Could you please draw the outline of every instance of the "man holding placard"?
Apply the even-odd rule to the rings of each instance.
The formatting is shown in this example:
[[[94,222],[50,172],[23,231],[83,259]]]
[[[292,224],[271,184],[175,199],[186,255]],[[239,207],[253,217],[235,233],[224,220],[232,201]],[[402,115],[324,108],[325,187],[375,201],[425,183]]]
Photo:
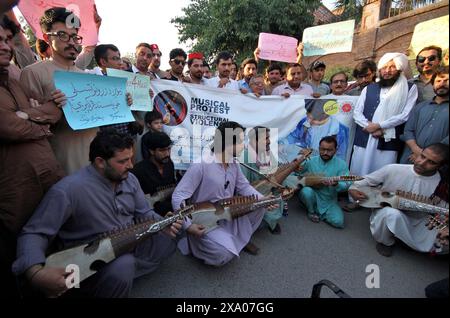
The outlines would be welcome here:
[[[22,72],[21,77],[21,81],[29,98],[33,98],[41,103],[45,103],[51,99],[52,94],[55,90],[54,77],[54,72],[57,71],[83,72],[73,64],[77,58],[78,54],[77,46],[81,45],[83,38],[78,33],[80,24],[71,25],[65,21],[80,20],[73,13],[61,7],[55,7],[46,11],[40,21],[41,28],[44,35],[44,39],[50,46],[52,53],[52,58],[47,61],[43,61],[26,67]],[[97,128],[93,128],[82,130],[75,132],[70,128],[64,116],[54,128],[54,135],[50,140],[53,149],[57,159],[62,166],[66,173],[70,174],[88,164],[87,158],[88,158],[89,145],[97,132]]]

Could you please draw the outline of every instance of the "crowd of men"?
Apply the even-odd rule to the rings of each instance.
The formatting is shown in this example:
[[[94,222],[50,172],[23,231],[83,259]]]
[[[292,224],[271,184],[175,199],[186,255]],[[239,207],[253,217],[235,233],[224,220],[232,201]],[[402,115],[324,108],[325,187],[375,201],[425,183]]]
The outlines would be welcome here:
[[[404,190],[427,197],[440,198],[442,207],[448,200],[448,183],[445,172],[449,158],[448,140],[449,70],[441,49],[435,45],[423,48],[416,56],[417,77],[411,77],[408,58],[402,53],[386,53],[377,63],[368,59],[357,64],[352,75],[356,81],[349,85],[349,74],[338,72],[324,82],[326,63],[318,60],[307,66],[302,65],[302,43],[298,48],[298,62],[284,66],[272,62],[262,73],[258,49],[238,66],[229,52],[220,52],[215,59],[215,77],[202,53],[187,53],[177,48],[168,53],[170,70],[160,70],[163,54],[157,44],[139,43],[136,48],[135,64],[122,57],[117,46],[110,44],[79,48],[83,44],[77,28],[69,27],[65,22],[72,13],[63,8],[48,9],[40,20],[44,40],[38,42],[39,62],[29,46],[12,11],[0,7],[5,12],[0,21],[0,243],[2,288],[14,293],[63,297],[79,295],[97,297],[128,297],[135,278],[155,270],[160,263],[175,252],[177,246],[183,254],[191,254],[210,266],[222,266],[238,256],[242,250],[257,255],[260,249],[251,242],[252,234],[265,223],[273,234],[281,234],[280,218],[287,209],[283,202],[258,209],[235,219],[221,221],[216,228],[210,229],[204,224],[193,223],[190,218],[181,219],[136,247],[133,252],[121,255],[81,283],[81,289],[68,289],[66,268],[44,267],[48,253],[90,242],[101,234],[134,222],[142,217],[157,221],[190,204],[219,201],[237,196],[253,196],[259,199],[266,198],[271,194],[251,185],[254,181],[276,171],[280,163],[270,151],[270,127],[258,127],[248,132],[249,142],[245,145],[245,126],[229,120],[217,127],[211,152],[204,162],[192,164],[185,172],[176,171],[170,156],[172,141],[163,130],[169,119],[158,112],[133,112],[135,122],[74,131],[70,128],[62,111],[67,97],[55,86],[53,75],[56,70],[89,73],[107,77],[106,68],[123,70],[159,79],[238,91],[242,94],[291,96],[300,95],[312,98],[348,95],[359,96],[354,113],[356,133],[350,165],[336,155],[341,145],[336,136],[326,136],[318,141],[318,154],[307,161],[303,158],[294,160],[295,169],[279,188],[282,193],[289,188],[297,189],[299,176],[318,175],[329,177],[312,186],[303,185],[297,195],[312,222],[325,222],[336,228],[344,228],[344,214],[338,200],[338,194],[348,192],[351,202],[344,208],[353,209],[368,197],[363,188],[381,186],[384,191]],[[413,249],[422,252],[440,252],[436,247],[437,241],[448,246],[448,227],[427,229],[428,215],[403,211],[390,207],[379,208],[371,214],[370,227],[378,253],[391,257],[396,240],[401,240]],[[158,192],[160,187],[174,187],[172,195],[150,206],[146,198]],[[333,177],[351,175],[364,176],[360,182],[336,181]],[[243,158],[244,163],[253,164],[250,171],[235,158]],[[95,13],[97,31],[101,26],[101,18]],[[97,68],[86,69],[94,58]],[[233,139],[226,138],[228,130],[233,132]],[[127,94],[127,104],[132,105],[132,98]]]

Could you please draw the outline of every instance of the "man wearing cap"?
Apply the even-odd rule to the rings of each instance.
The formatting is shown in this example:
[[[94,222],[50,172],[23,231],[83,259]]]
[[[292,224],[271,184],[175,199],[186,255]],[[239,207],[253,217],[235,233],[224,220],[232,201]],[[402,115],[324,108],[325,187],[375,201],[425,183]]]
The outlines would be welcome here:
[[[400,137],[411,110],[415,104],[418,96],[417,88],[414,84],[408,83],[404,73],[410,65],[407,58],[403,53],[386,53],[380,60],[378,64],[380,82],[369,84],[362,92],[354,109],[354,119],[357,125],[354,146],[354,151],[350,169],[353,175],[366,175],[381,168],[386,165],[396,163],[398,153],[403,147]]]
[[[148,70],[156,79],[163,79],[170,78],[170,76],[167,72],[163,71],[160,69],[161,59],[162,54],[157,44],[150,44],[150,46],[153,56],[150,64]]]
[[[189,77],[189,82],[194,84],[205,85],[205,81],[203,77],[204,69],[203,71],[204,58],[203,54],[198,52],[193,52],[188,55],[188,63],[187,61],[190,76]]]
[[[175,186],[176,182],[174,164],[170,158],[172,142],[169,136],[163,132],[153,132],[150,136],[143,141],[143,148],[148,151],[149,157],[136,164],[132,172],[137,178],[140,184],[144,194],[154,195],[158,190],[158,188],[171,185]],[[156,202],[154,206],[155,212],[163,216],[168,212],[172,210],[171,200],[171,196],[165,200],[160,202]]]
[[[324,62],[322,61],[316,61],[311,64],[310,69],[309,80],[308,84],[313,88],[314,95],[313,96],[317,98],[324,95],[330,94],[331,91],[329,85],[323,81],[325,73],[326,66]]]

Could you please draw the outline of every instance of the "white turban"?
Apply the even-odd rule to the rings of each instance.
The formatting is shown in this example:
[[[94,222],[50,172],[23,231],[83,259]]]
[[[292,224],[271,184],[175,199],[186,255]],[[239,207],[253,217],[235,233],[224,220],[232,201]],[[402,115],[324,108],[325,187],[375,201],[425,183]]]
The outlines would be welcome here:
[[[396,66],[397,70],[405,72],[409,67],[409,63],[408,59],[406,55],[401,53],[387,53],[382,56],[378,63],[378,69],[380,69],[383,67],[392,60],[393,60]]]
[[[397,80],[392,87],[390,87],[385,99],[381,101],[375,113],[380,113],[381,121],[384,121],[403,112],[406,105],[409,91],[407,80],[404,74],[409,71],[409,62],[407,56],[401,53],[387,53],[379,60],[378,69],[382,68],[393,59],[397,70],[402,72]],[[395,139],[395,127],[384,129],[384,138],[388,143],[391,139]]]

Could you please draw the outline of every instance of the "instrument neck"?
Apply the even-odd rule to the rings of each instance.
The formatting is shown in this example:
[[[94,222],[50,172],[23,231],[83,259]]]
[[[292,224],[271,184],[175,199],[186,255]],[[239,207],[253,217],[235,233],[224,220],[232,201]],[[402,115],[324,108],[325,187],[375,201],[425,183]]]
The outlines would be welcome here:
[[[109,237],[111,241],[116,257],[123,254],[133,251],[137,244],[142,241],[146,239],[152,235],[164,229],[169,226],[173,223],[180,219],[184,218],[190,211],[190,209],[186,209],[174,215],[157,222],[153,220],[146,221],[138,224],[127,227],[118,231],[114,233]]]
[[[398,207],[400,210],[413,211],[418,211],[431,214],[440,214],[444,215],[449,213],[449,209],[422,202],[409,199],[401,197],[399,197],[398,200]]]
[[[232,219],[235,219],[246,215],[256,210],[261,208],[265,208],[275,204],[280,203],[281,199],[281,197],[275,197],[277,198],[273,198],[263,199],[255,202],[233,205],[229,206],[230,216],[231,214]]]

